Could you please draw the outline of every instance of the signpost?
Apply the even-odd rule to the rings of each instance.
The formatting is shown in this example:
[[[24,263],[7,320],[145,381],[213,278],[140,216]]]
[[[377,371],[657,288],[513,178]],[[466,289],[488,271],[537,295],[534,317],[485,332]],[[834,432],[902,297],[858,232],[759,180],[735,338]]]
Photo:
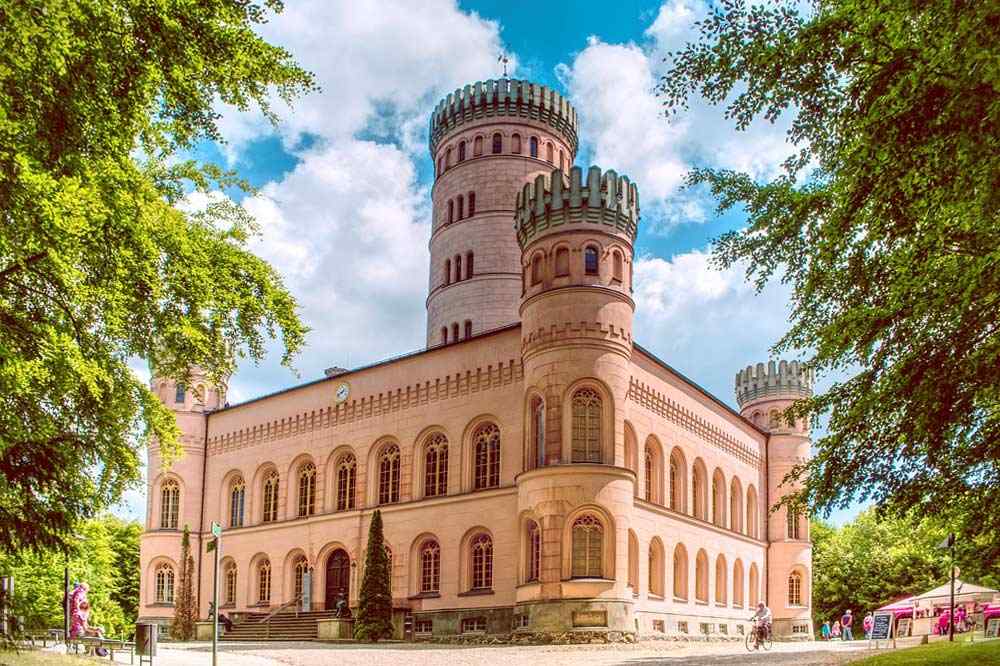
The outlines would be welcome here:
[[[212,665],[217,666],[217,651],[219,619],[219,570],[222,528],[220,524],[213,521],[211,527],[211,531],[214,538],[208,548],[214,551],[213,582],[213,598],[212,602],[213,614],[212,647]]]
[[[869,635],[869,648],[871,648],[871,642],[875,641],[875,648],[878,649],[878,644],[880,640],[888,641],[891,637],[894,641],[893,630],[893,625],[894,613],[885,611],[876,611],[873,616],[873,623],[871,632]]]

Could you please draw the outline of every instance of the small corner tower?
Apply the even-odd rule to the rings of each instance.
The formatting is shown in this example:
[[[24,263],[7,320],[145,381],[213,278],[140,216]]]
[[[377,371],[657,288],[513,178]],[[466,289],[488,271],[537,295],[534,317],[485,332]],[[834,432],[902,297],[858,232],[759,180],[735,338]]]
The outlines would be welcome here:
[[[774,616],[774,629],[777,635],[806,639],[812,636],[811,613],[811,546],[808,517],[794,514],[785,509],[771,515],[770,508],[776,505],[784,495],[797,490],[798,486],[781,483],[794,466],[807,460],[810,455],[809,425],[804,421],[788,422],[782,413],[796,401],[812,395],[813,370],[796,361],[772,361],[765,366],[762,362],[737,372],[735,390],[742,415],[759,427],[769,432],[766,476],[767,490],[767,539],[768,543],[767,600]]]
[[[524,370],[525,472],[517,477],[521,529],[546,546],[523,574],[517,598],[534,631],[562,631],[573,626],[576,615],[594,613],[609,631],[635,632],[631,593],[626,590],[628,516],[618,509],[632,501],[635,476],[624,465],[624,405],[629,384],[634,306],[631,294],[633,248],[639,220],[638,190],[627,178],[592,166],[585,175],[578,166],[565,173],[561,168],[535,178],[517,197],[515,231],[520,248],[522,361]]]
[[[428,348],[518,322],[520,253],[509,226],[516,197],[522,186],[556,167],[569,169],[577,151],[577,119],[575,110],[558,92],[537,84],[505,78],[476,83],[455,91],[437,105],[430,120],[429,145],[436,177],[433,189],[433,212],[430,259],[426,341]]]

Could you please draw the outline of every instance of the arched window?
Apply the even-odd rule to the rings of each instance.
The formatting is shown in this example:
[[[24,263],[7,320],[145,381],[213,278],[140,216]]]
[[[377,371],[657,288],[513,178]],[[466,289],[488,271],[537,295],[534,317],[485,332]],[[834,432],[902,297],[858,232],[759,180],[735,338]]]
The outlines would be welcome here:
[[[572,461],[598,463],[602,461],[601,450],[602,430],[601,426],[602,414],[602,404],[600,396],[595,390],[588,388],[582,388],[575,392],[572,399]]]
[[[466,279],[472,277],[474,273],[474,254],[471,250],[466,255]],[[470,206],[472,200],[470,197]],[[470,195],[471,198],[474,195]],[[470,212],[471,215],[471,209]]]
[[[603,578],[603,527],[600,521],[593,515],[585,514],[575,520],[572,527],[572,558],[571,575],[575,578]]]
[[[543,258],[541,253],[536,253],[532,260],[531,269],[531,282],[532,286],[542,283],[543,278]]]
[[[695,595],[696,601],[707,604],[709,600],[708,567],[708,562],[707,555],[703,549],[699,551],[696,557]]]
[[[487,534],[480,534],[471,541],[471,589],[476,590],[491,589],[493,580],[493,545],[492,540]]]
[[[624,459],[625,467],[631,471],[636,475],[636,481],[634,484],[634,492],[636,497],[640,496],[640,489],[637,452],[637,445],[636,436],[630,423],[624,422]]]
[[[673,595],[676,600],[684,601],[688,601],[688,562],[686,550],[682,544],[677,544],[674,551],[673,566]]]
[[[471,217],[475,215],[475,192],[468,192],[468,216]]]
[[[793,572],[789,575],[788,582],[788,606],[802,606],[802,576],[797,572]]]
[[[438,543],[433,540],[427,540],[421,548],[421,582],[420,591],[423,593],[431,593],[438,592],[440,588],[440,548]]]
[[[199,384],[196,388],[194,393],[196,404],[200,405],[204,405],[207,396],[207,392],[205,387],[203,384]]]
[[[244,523],[245,491],[245,484],[242,477],[237,477],[232,482],[230,488],[230,527],[241,527]]]
[[[279,480],[277,472],[271,471],[266,477],[263,484],[263,511],[262,522],[273,522],[277,520],[278,502]]]
[[[293,569],[294,581],[293,599],[300,600],[302,599],[304,589],[303,587],[305,574],[308,570],[308,563],[305,557],[299,557],[296,562]]]
[[[743,523],[742,510],[743,501],[742,488],[738,478],[734,476],[730,485],[730,506],[729,525],[731,530],[741,533],[743,532]]]
[[[179,509],[180,488],[178,482],[173,479],[167,479],[161,486],[161,514],[160,527],[163,529],[178,529]]]
[[[758,538],[758,521],[757,498],[756,491],[752,485],[748,489],[747,496],[746,513],[747,535],[753,538]]]
[[[299,469],[298,480],[298,517],[305,517],[312,516],[315,512],[316,476],[316,469],[314,463],[306,463]]]
[[[157,567],[155,575],[155,603],[162,604],[174,604],[174,573],[173,569],[169,564],[163,563]]]
[[[441,340],[442,344],[447,344],[448,342],[448,330],[447,326],[445,326],[441,328]]]
[[[474,140],[474,147],[473,152],[474,156],[481,156],[483,147],[483,140],[482,136],[477,136]]]
[[[756,563],[752,563],[750,567],[748,579],[749,585],[749,607],[756,608],[759,601],[759,590],[758,571]]]
[[[650,594],[660,597],[664,597],[664,558],[663,547],[658,538],[654,538],[650,544],[648,556],[648,590]]]
[[[494,487],[498,487],[500,482],[500,430],[493,422],[478,426],[472,438],[475,458],[474,485],[476,490]]]
[[[633,530],[629,529],[628,533],[627,586],[633,590],[633,594],[638,595],[638,585],[639,573],[638,556],[639,549],[638,540]]]
[[[527,555],[526,560],[527,568],[525,580],[529,582],[539,580],[540,572],[541,542],[541,535],[540,530],[536,522],[532,521],[528,521],[527,534]]]
[[[432,497],[447,494],[448,462],[448,443],[446,437],[440,433],[435,433],[428,438],[425,444],[425,496]]]
[[[734,565],[733,578],[733,605],[738,608],[742,608],[744,604],[744,583],[743,566],[741,560],[737,559]]]
[[[613,280],[621,283],[623,279],[623,258],[621,253],[617,250],[612,253],[613,265]]]
[[[437,175],[439,176],[443,174],[445,170],[445,168],[444,157],[440,157],[438,161]]]
[[[567,171],[565,163],[565,159],[563,150],[559,149],[559,168],[563,170],[563,171]]]
[[[455,282],[462,281],[462,259],[461,255],[455,255],[454,259],[455,275]]]
[[[472,338],[472,324],[471,320],[465,320],[464,325],[464,339]]]
[[[569,250],[565,247],[561,247],[556,249],[555,262],[555,277],[562,277],[570,275],[569,256]]]
[[[546,142],[546,159],[550,164],[554,162],[554,148],[552,142]]]
[[[356,460],[353,455],[349,454],[340,458],[337,467],[337,511],[352,510],[355,508],[355,496],[357,469]]]
[[[682,482],[683,476],[680,463],[676,454],[672,453],[670,458],[669,469],[670,503],[670,508],[676,511],[683,511],[683,491]]]
[[[461,141],[458,145],[458,162],[463,162],[466,158],[466,141]]]
[[[516,133],[512,135],[512,153],[517,154],[521,154],[521,139],[520,135]]]
[[[654,478],[654,453],[647,447],[645,454],[645,500],[649,502],[653,502],[654,492],[653,494]]]
[[[458,195],[457,200],[457,219],[459,220],[463,219],[464,215],[464,198],[462,195]]]
[[[531,136],[529,142],[530,156],[534,158],[538,158],[538,137]]]
[[[449,147],[446,152],[446,168],[450,168],[453,164],[452,153],[452,148]]]
[[[502,134],[498,132],[493,134],[492,139],[492,154],[498,154],[502,153]]]
[[[448,202],[448,223],[454,223],[454,203],[451,199]]]
[[[459,339],[459,326],[457,322],[452,324],[452,341],[456,343]]]
[[[544,466],[545,447],[545,410],[543,398],[535,396],[531,398],[530,407],[531,418],[530,439],[530,449],[528,464],[536,467],[540,467]]]
[[[180,382],[176,383],[175,396],[175,403],[181,404],[185,402],[186,396],[186,388],[184,384]]]
[[[224,572],[224,582],[223,605],[232,606],[236,605],[237,574],[237,567],[235,563],[231,561],[226,565]]]
[[[722,555],[717,556],[716,565],[715,603],[718,605],[727,605],[727,588],[728,584],[727,577],[727,567],[725,559]]]
[[[724,476],[718,468],[713,472],[712,487],[712,523],[720,527],[726,527],[726,485]]]
[[[586,247],[584,252],[585,264],[585,274],[590,275],[599,275],[599,267],[598,260],[599,256],[597,248],[592,246]]]
[[[378,490],[379,504],[395,503],[399,501],[400,479],[400,451],[398,446],[393,443],[384,448],[379,457],[379,475]]]
[[[451,260],[446,258],[444,266],[444,277],[443,284],[446,285],[450,284],[451,280]]]
[[[257,569],[258,587],[258,602],[262,604],[269,604],[271,596],[271,566],[269,560],[265,559],[259,564]]]
[[[790,508],[786,508],[787,524],[787,538],[790,539],[796,540],[800,539],[800,517],[797,511]]]
[[[703,520],[707,520],[707,512],[708,490],[706,486],[706,473],[703,465],[699,459],[693,466],[692,473],[692,488],[694,507],[693,517]]]

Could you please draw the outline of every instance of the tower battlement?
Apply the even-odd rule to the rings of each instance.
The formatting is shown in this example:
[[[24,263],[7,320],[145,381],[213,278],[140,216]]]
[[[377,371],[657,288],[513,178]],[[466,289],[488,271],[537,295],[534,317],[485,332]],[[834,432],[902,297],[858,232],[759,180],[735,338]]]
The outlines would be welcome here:
[[[796,361],[789,362],[784,360],[777,362],[770,360],[766,366],[762,363],[749,367],[736,373],[735,386],[737,400],[741,408],[755,400],[771,397],[811,397],[814,375],[812,369]]]
[[[593,166],[588,169],[586,183],[583,179],[581,167],[574,167],[570,170],[568,181],[560,168],[553,170],[549,177],[537,176],[533,184],[526,184],[518,195],[515,212],[515,229],[518,241],[522,249],[538,235],[567,224],[599,224],[604,226],[603,231],[621,234],[631,243],[636,239],[639,219],[638,187],[625,176],[621,176],[612,170],[602,173],[599,167]]]
[[[471,84],[450,94],[439,102],[431,116],[429,131],[430,153],[434,155],[440,140],[449,132],[463,124],[470,121],[498,116],[508,116],[535,119],[546,123],[563,134],[574,155],[578,147],[577,130],[578,126],[576,109],[559,93],[547,87],[527,81],[506,79],[494,79]]]

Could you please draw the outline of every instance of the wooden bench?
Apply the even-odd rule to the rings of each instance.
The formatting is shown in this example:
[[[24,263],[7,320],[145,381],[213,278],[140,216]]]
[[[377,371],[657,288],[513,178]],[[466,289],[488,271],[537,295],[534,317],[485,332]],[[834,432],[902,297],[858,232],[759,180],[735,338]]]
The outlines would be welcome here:
[[[96,656],[96,649],[104,647],[108,649],[110,658],[113,662],[115,653],[128,652],[130,656],[130,663],[134,663],[135,647],[135,643],[118,639],[94,637],[81,637],[70,639],[68,645],[73,647],[74,651],[78,653],[80,646],[84,648],[85,654]]]

